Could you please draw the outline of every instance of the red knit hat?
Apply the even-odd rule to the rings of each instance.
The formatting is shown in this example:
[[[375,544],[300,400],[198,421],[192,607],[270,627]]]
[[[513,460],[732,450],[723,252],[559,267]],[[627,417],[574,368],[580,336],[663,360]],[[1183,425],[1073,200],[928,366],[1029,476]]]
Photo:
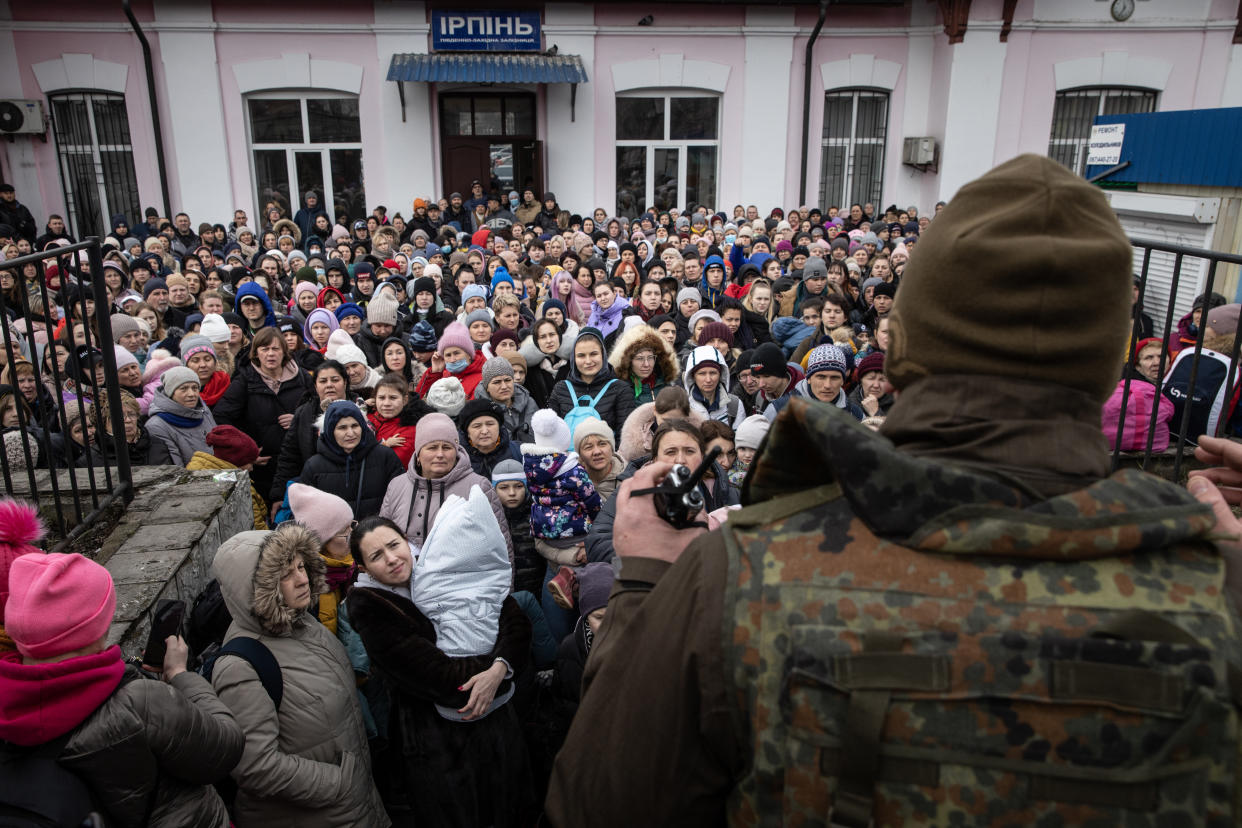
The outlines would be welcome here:
[[[865,374],[876,371],[883,372],[884,368],[884,356],[883,352],[876,351],[869,354],[857,363],[856,376],[860,380]]]
[[[733,333],[725,323],[712,321],[706,324],[700,330],[697,341],[699,345],[705,345],[713,339],[720,339],[732,346],[734,339]]]
[[[209,431],[205,439],[208,446],[212,448],[214,455],[222,460],[240,468],[256,461],[259,455],[259,448],[253,439],[232,425],[219,425]]]
[[[6,498],[0,500],[0,624],[4,624],[4,614],[9,595],[9,575],[11,566],[14,560],[22,555],[42,552],[33,543],[41,539],[45,533],[45,529],[35,508],[31,504]]]

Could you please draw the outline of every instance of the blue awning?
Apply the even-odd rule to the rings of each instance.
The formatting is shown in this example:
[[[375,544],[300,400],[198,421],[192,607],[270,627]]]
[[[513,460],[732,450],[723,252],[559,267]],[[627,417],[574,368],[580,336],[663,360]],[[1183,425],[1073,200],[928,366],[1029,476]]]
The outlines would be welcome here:
[[[488,83],[514,84],[527,83],[586,83],[588,78],[580,56],[573,55],[453,54],[438,53],[434,54],[402,53],[393,55],[387,77],[389,81]]]

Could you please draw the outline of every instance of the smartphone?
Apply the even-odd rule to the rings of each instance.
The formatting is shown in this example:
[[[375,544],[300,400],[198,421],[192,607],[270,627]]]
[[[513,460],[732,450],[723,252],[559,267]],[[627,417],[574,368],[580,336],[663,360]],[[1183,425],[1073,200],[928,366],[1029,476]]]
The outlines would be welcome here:
[[[144,665],[158,670],[162,668],[166,651],[165,639],[170,635],[181,635],[186,606],[183,601],[163,599],[157,603],[153,615],[151,628],[142,659]]]

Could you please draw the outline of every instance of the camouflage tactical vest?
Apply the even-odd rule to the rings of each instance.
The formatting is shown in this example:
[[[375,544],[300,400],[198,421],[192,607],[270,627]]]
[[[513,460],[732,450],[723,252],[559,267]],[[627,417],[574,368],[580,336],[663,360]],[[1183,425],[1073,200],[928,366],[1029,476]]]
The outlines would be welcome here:
[[[1139,826],[1239,824],[1239,725],[1230,665],[1238,662],[1235,617],[1223,592],[1224,562],[1202,536],[1215,524],[1209,512],[1178,487],[1140,472],[1122,472],[1081,491],[1026,507],[1009,502],[1004,487],[976,474],[871,447],[873,476],[851,482],[848,498],[835,483],[734,512],[725,528],[731,571],[725,603],[725,666],[753,751],[753,763],[728,807],[731,825],[864,826],[928,825]]]

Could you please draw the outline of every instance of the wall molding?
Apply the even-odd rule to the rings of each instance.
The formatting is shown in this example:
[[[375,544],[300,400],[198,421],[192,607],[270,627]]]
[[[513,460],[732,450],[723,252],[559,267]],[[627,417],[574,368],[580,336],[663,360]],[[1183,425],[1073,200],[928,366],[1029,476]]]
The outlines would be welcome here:
[[[276,59],[250,61],[233,65],[232,69],[240,92],[244,94],[274,89],[328,89],[356,94],[361,90],[363,70],[362,66],[346,62],[314,59],[306,53],[287,53]]]
[[[879,59],[870,54],[852,54],[849,58],[821,64],[820,69],[824,91],[830,91],[835,89],[865,87],[882,88],[890,91],[894,89],[900,76],[902,65],[895,62]]]
[[[1056,90],[1060,91],[1083,87],[1137,87],[1163,91],[1173,67],[1171,62],[1153,58],[1133,57],[1126,51],[1107,51],[1096,57],[1088,57],[1058,62],[1053,65]]]
[[[646,88],[698,88],[722,93],[726,90],[731,70],[730,66],[709,61],[687,60],[679,53],[663,53],[658,58],[614,64],[611,68],[615,92]]]
[[[92,89],[125,94],[129,65],[100,60],[89,54],[63,53],[59,58],[34,64],[32,69],[41,90],[45,94],[65,89]]]

